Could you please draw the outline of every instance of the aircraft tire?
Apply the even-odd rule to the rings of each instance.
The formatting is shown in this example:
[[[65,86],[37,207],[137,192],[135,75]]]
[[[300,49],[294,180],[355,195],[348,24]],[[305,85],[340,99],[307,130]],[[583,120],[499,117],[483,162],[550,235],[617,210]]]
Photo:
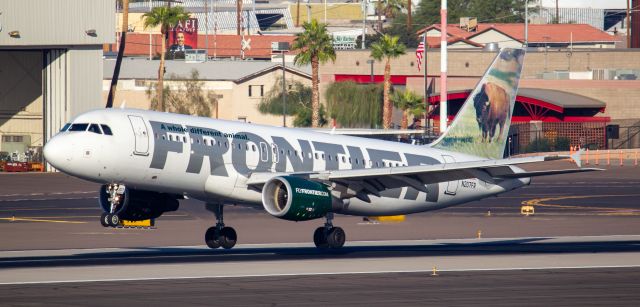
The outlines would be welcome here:
[[[342,228],[338,227],[333,227],[329,232],[327,235],[327,242],[330,248],[335,249],[337,249],[342,248],[346,240],[346,234],[345,232]]]
[[[220,235],[219,240],[221,246],[225,249],[230,249],[235,246],[235,245],[237,241],[237,234],[235,230],[231,227],[225,227],[220,231]]]
[[[325,234],[325,227],[318,227],[314,232],[313,238],[315,246],[319,248],[323,249],[328,247],[327,237]]]
[[[105,212],[101,214],[100,218],[100,222],[103,227],[109,227],[110,225],[109,220],[108,213]]]
[[[209,228],[208,228],[205,234],[205,242],[209,248],[214,249],[216,249],[220,247],[220,243],[219,241],[220,235],[219,235],[216,227],[211,227]]]
[[[108,226],[115,227],[119,226],[120,220],[119,216],[116,214],[108,214],[109,224],[110,225]]]

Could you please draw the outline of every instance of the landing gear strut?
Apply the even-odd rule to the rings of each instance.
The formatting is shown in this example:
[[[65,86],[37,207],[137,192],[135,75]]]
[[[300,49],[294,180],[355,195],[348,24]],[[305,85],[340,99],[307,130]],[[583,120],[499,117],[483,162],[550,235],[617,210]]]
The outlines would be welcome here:
[[[324,226],[316,229],[313,236],[314,240],[315,246],[321,249],[325,249],[329,248],[333,249],[337,249],[341,248],[344,244],[346,240],[346,236],[345,232],[342,228],[333,226],[333,213],[328,213],[326,216],[326,222]]]
[[[113,183],[104,186],[106,192],[108,196],[107,200],[109,204],[109,212],[105,212],[101,215],[100,220],[102,227],[117,227],[120,222],[120,217],[115,213],[122,205],[124,201],[124,192],[125,186]]]
[[[208,247],[215,249],[221,247],[225,249],[229,249],[235,246],[237,239],[237,235],[235,230],[231,227],[225,227],[223,220],[223,204],[207,204],[206,209],[213,212],[215,214],[217,221],[216,226],[210,228],[206,231],[205,236],[205,241]]]

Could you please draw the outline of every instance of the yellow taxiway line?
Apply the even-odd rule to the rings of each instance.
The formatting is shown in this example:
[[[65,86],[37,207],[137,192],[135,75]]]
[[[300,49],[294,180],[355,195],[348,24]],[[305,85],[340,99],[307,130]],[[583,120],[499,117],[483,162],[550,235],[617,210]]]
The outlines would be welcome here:
[[[11,222],[16,221],[40,222],[57,223],[78,224],[84,224],[88,222],[79,221],[75,221],[55,220],[45,219],[25,218],[15,217],[11,217],[9,218],[0,218],[0,220],[11,221]]]

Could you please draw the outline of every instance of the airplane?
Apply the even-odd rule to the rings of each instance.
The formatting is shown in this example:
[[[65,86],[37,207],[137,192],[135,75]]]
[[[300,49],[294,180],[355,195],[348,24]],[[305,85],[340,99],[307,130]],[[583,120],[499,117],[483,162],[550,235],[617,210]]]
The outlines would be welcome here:
[[[325,220],[324,224],[316,229],[313,235],[314,244],[320,249],[339,249],[345,244],[346,235],[343,229],[333,225],[334,214],[361,216],[403,215],[445,208],[493,196],[528,185],[531,177],[600,170],[580,167],[580,152],[572,156],[579,168],[528,172],[516,165],[568,158],[564,156],[546,156],[515,158],[503,158],[525,53],[523,49],[505,48],[500,51],[472,92],[447,130],[431,144],[419,145],[316,132],[305,129],[268,126],[138,109],[106,109],[94,110],[78,115],[44,146],[45,160],[58,170],[73,176],[101,184],[99,203],[104,212],[99,219],[104,227],[116,227],[122,219],[136,221],[157,218],[163,213],[178,210],[180,199],[189,198],[203,201],[207,209],[215,214],[217,223],[205,232],[205,243],[211,248],[232,248],[237,242],[237,232],[224,224],[223,207],[229,204],[262,208],[271,216],[292,221]]]

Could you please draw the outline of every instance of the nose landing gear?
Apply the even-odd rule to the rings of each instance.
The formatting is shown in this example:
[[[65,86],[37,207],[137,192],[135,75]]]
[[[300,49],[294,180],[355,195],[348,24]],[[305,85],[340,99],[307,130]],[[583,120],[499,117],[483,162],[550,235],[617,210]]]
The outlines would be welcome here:
[[[207,204],[206,209],[213,212],[215,214],[217,221],[216,225],[208,229],[205,234],[205,242],[209,248],[215,249],[221,247],[225,249],[230,249],[236,245],[237,239],[237,235],[235,230],[231,227],[225,227],[223,220],[223,204]]]
[[[120,218],[116,212],[123,206],[125,199],[125,192],[126,186],[113,183],[112,184],[104,185],[103,188],[106,193],[107,201],[109,208],[109,212],[105,212],[101,215],[100,220],[102,227],[117,227],[120,222]]]
[[[326,216],[326,222],[324,226],[316,229],[313,236],[315,246],[321,249],[337,249],[342,248],[346,240],[346,233],[342,228],[333,226],[333,213],[328,213]]]

